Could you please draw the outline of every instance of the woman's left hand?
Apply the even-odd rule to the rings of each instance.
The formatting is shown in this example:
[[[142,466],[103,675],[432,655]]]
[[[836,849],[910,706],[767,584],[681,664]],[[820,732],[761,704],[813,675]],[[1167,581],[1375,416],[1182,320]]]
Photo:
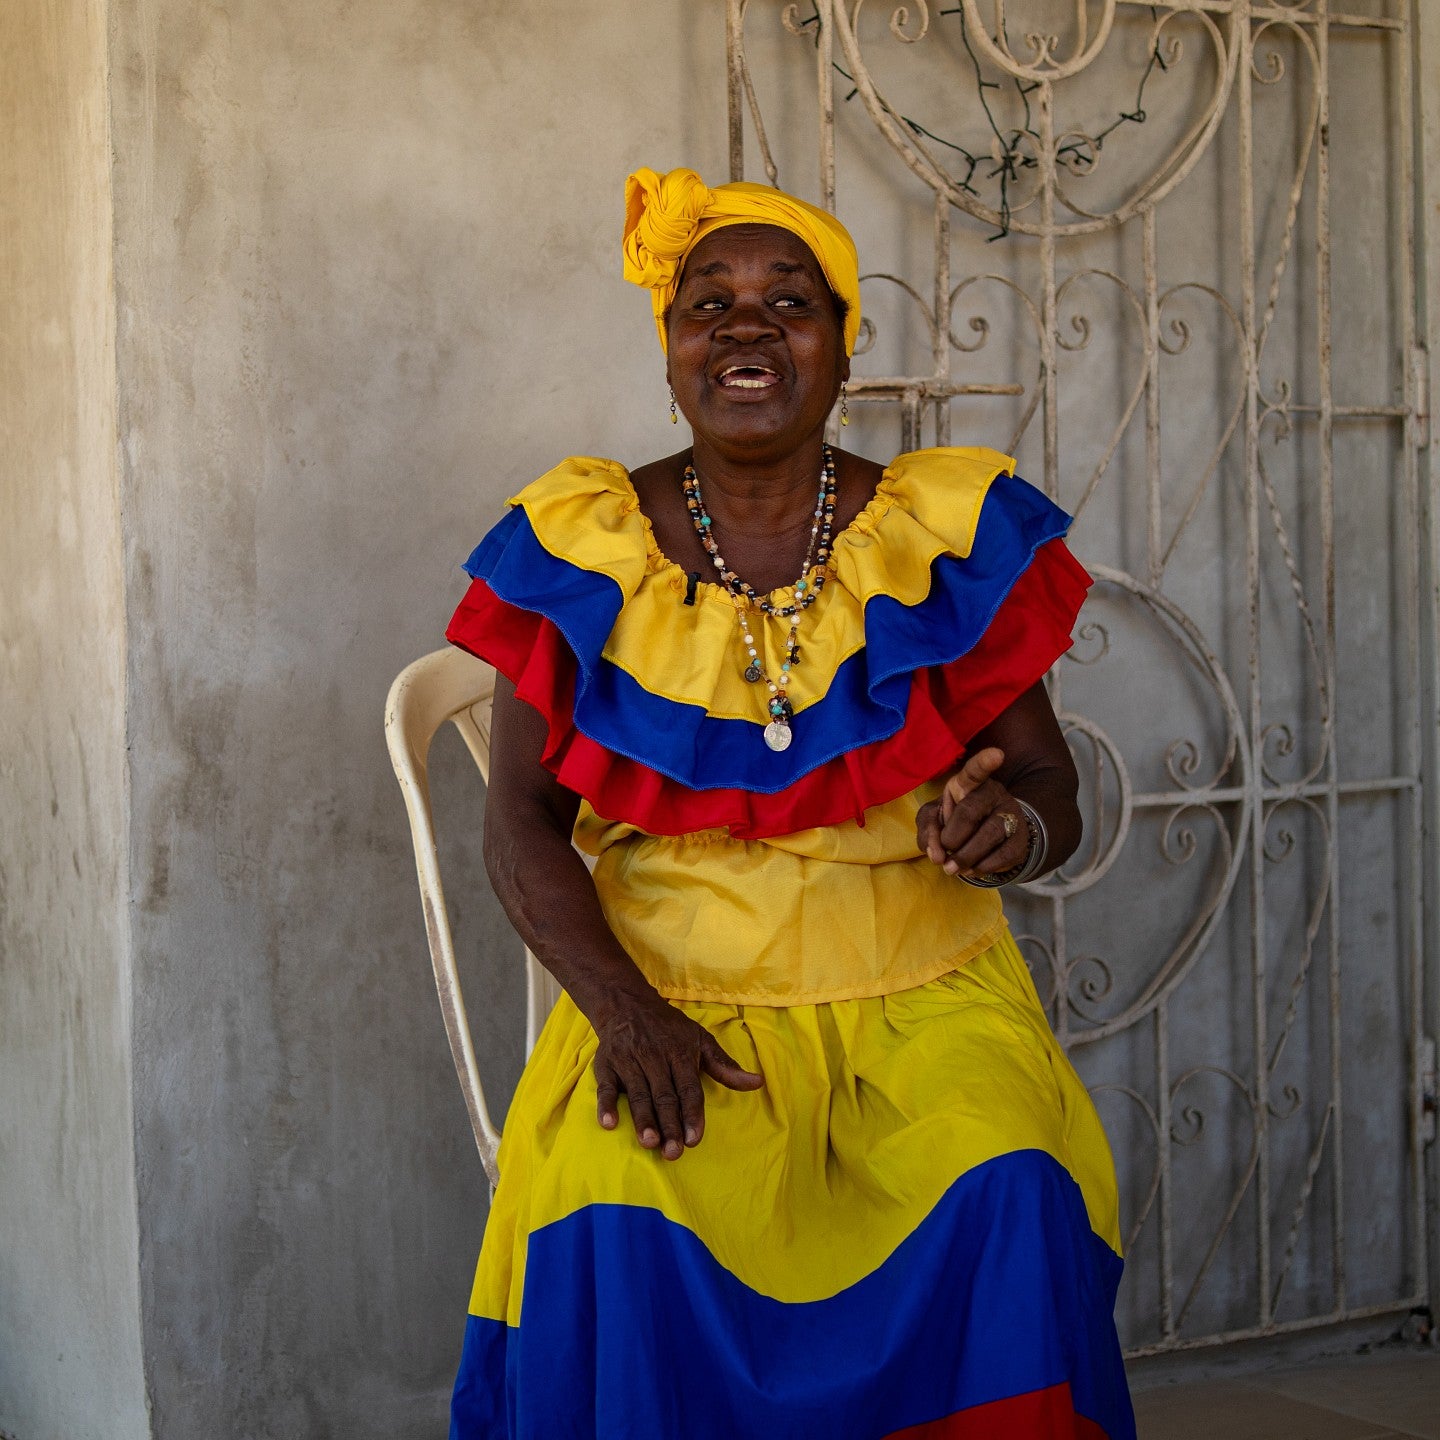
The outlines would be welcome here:
[[[1030,828],[1010,791],[993,776],[1005,762],[1004,751],[990,746],[969,757],[956,774],[949,778],[940,797],[922,806],[917,815],[917,839],[920,850],[949,874],[987,876],[1018,868],[1026,860],[1031,842]]]

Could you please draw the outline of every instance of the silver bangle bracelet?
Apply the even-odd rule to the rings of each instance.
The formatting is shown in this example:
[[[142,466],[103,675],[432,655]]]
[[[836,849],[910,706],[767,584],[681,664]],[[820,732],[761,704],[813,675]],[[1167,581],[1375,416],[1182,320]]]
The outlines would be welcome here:
[[[1019,866],[998,874],[976,877],[961,875],[961,879],[974,887],[990,889],[1027,882],[1043,870],[1048,850],[1048,833],[1042,818],[1035,809],[1017,797],[1012,797],[1014,803],[1020,810],[1029,830],[1030,842],[1026,857]]]
[[[1024,883],[1033,878],[1045,869],[1048,852],[1048,833],[1043,819],[1035,809],[1017,797],[1015,802],[1019,807],[1031,830],[1032,844],[1022,869],[1011,883]]]

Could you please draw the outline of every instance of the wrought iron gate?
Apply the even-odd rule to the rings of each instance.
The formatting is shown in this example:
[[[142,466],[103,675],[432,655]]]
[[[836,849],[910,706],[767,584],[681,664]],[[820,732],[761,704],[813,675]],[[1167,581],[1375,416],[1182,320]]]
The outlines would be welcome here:
[[[1077,517],[1073,544],[1098,581],[1073,650],[1050,681],[1084,778],[1088,847],[1011,911],[1053,1022],[1106,1114],[1121,1172],[1130,1259],[1120,1321],[1132,1354],[1202,1345],[1422,1306],[1427,1296],[1422,1026],[1421,527],[1418,462],[1425,383],[1415,321],[1409,0],[1355,0],[1344,14],[1325,0],[951,0],[950,4],[815,0],[783,7],[727,0],[731,177],[742,178],[748,151],[771,181],[809,193],[807,149],[819,156],[818,198],[898,263],[865,279],[867,316],[850,396],[871,403],[859,440],[881,455],[898,409],[903,448],[955,442],[1004,447]],[[795,106],[797,63],[812,73],[816,105]],[[917,232],[934,241],[929,257],[910,252]]]

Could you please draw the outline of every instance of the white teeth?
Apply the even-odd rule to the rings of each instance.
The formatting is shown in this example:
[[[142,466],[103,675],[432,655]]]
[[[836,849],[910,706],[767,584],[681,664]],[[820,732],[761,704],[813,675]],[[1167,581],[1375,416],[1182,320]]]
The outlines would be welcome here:
[[[764,366],[731,366],[720,375],[720,383],[728,388],[768,388],[778,381],[778,375]]]

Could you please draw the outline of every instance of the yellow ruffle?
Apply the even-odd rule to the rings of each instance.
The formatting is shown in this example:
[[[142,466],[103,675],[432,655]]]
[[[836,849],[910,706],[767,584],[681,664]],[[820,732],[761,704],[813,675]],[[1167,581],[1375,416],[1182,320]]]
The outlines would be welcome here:
[[[662,554],[624,466],[607,458],[571,457],[521,491],[510,503],[523,506],[538,541],[549,553],[577,567],[607,575],[617,583],[625,605],[602,653],[650,692],[677,703],[698,705],[715,718],[757,720],[764,706],[757,688],[744,680],[734,603],[722,586],[702,582],[694,606],[683,606],[686,572]],[[834,541],[829,583],[801,623],[802,664],[794,671],[789,695],[797,713],[824,698],[840,665],[864,646],[864,606],[872,596],[887,595],[910,607],[926,598],[933,560],[944,554],[968,557],[988,489],[999,473],[1014,474],[1014,459],[984,447],[946,447],[903,453],[887,467],[871,501]],[[773,675],[782,663],[789,624],[755,613],[752,622],[765,669]],[[771,592],[778,605],[793,601],[793,586]]]

